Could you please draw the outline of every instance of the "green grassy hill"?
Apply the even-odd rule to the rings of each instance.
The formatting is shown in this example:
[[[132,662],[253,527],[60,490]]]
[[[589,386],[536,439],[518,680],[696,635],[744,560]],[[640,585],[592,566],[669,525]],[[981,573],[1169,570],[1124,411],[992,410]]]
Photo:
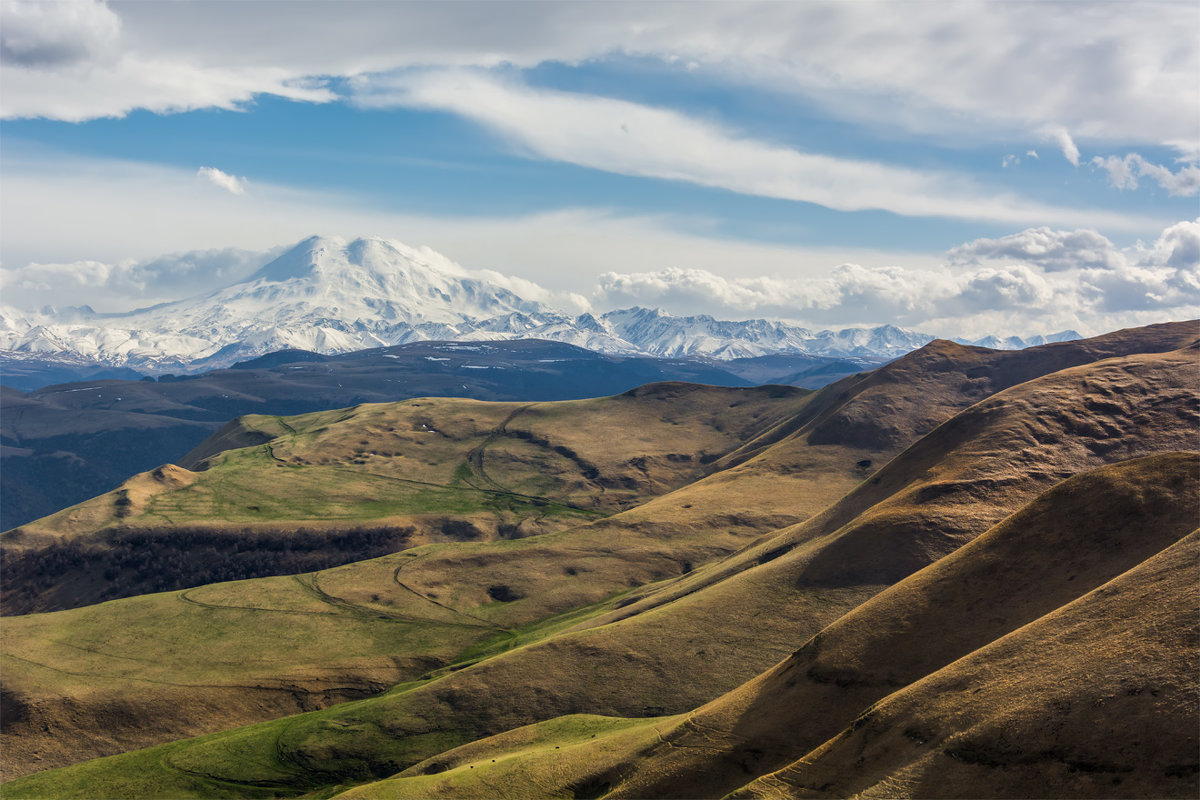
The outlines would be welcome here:
[[[597,469],[593,476],[561,470],[541,500],[612,515],[522,539],[424,544],[375,559],[307,574],[225,583],[4,620],[5,767],[14,775],[209,731],[215,733],[31,775],[5,785],[5,796],[224,797],[327,795],[407,770],[404,779],[362,789],[370,796],[456,796],[503,791],[512,796],[718,796],[804,757],[854,722],[867,706],[1059,608],[1160,552],[1190,529],[1179,519],[1195,518],[1195,456],[1161,454],[1196,448],[1195,348],[1180,350],[1195,326],[1147,328],[1139,355],[1137,331],[1026,353],[1034,367],[1002,354],[938,342],[891,366],[889,375],[852,379],[770,408],[734,430],[711,398],[679,412],[687,389],[670,385],[623,398],[629,420],[651,403],[667,430],[687,426],[729,446],[697,448],[709,463],[687,467],[676,442],[665,441],[640,465],[582,426],[568,404],[540,405],[490,426],[486,447],[466,449],[471,481],[490,480],[516,495],[539,458],[523,448],[537,437],[562,446]],[[318,415],[300,436],[265,429],[280,460],[319,469],[372,458],[350,431],[388,427],[370,415],[343,430]],[[807,738],[791,738],[796,703],[775,677],[797,646],[816,652],[831,660],[810,665],[811,700],[828,712],[806,716]],[[980,402],[960,391],[968,374],[998,389]],[[266,445],[212,454],[210,474]],[[1096,555],[1068,580],[1057,572],[1075,551]],[[622,475],[644,475],[645,484],[597,492]],[[82,527],[62,536],[92,538],[105,528]],[[740,730],[733,720],[762,719],[761,730]],[[1089,539],[1102,523],[1114,528],[1109,538]],[[408,469],[446,469],[434,459]],[[975,619],[999,603],[1007,613]],[[653,429],[635,424],[628,441]],[[960,609],[980,609],[953,623]]]
[[[298,417],[245,417],[223,430],[184,461],[190,469],[168,465],[132,478],[112,492],[3,534],[0,544],[12,571],[2,590],[6,613],[50,610],[215,580],[304,571],[388,553],[428,542],[510,539],[562,529],[633,506],[695,480],[707,471],[710,463],[805,404],[807,392],[785,386],[745,389],[658,384],[606,399],[513,405],[456,399],[426,399],[302,415]],[[235,557],[220,557],[215,550],[235,551]]]
[[[689,715],[644,719],[565,717],[521,728],[442,753],[387,780],[351,789],[338,797],[363,798],[574,796],[637,797],[1101,797],[1191,796],[1195,787],[1197,686],[1195,561],[1200,532],[1186,533],[1197,517],[1196,454],[1142,458],[1086,473],[1046,493],[962,550],[885,591],[825,630],[774,669]],[[1114,625],[1112,620],[1134,620],[1144,624]]]

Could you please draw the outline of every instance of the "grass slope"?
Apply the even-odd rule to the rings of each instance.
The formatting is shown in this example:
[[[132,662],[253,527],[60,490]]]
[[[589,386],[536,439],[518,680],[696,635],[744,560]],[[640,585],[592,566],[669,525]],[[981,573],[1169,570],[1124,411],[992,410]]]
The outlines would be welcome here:
[[[496,623],[537,625],[537,620],[601,599],[587,594],[607,585],[609,600],[574,618],[568,614],[541,631],[558,635],[480,661],[418,685],[299,718],[285,749],[288,763],[305,765],[289,790],[362,779],[430,757],[449,744],[463,743],[540,719],[584,711],[624,717],[685,711],[730,690],[875,593],[900,569],[916,570],[975,536],[1066,475],[1130,455],[1172,448],[1195,437],[1195,397],[1188,385],[1195,355],[1181,352],[1111,360],[1066,371],[1013,388],[963,413],[930,434],[827,513],[685,577],[620,596],[612,592],[655,578],[650,570],[663,551],[664,514],[654,513],[639,523],[637,515],[656,505],[676,502],[671,495],[577,531],[496,545],[448,545],[405,585],[428,598],[440,588],[469,599],[499,578],[515,593],[531,589],[522,599],[464,611]],[[69,770],[84,783],[104,787],[107,775],[150,769],[137,753]],[[690,531],[694,548],[708,547],[715,530],[682,525],[666,540],[673,547]],[[643,571],[623,585],[594,580],[613,562]],[[588,558],[597,574],[577,583],[563,579],[567,569],[579,558]],[[348,567],[346,591],[368,592],[385,581],[363,578]],[[863,570],[840,554],[849,542],[861,553],[883,553]],[[255,782],[238,772],[225,794],[254,791]],[[474,652],[484,656],[506,646],[499,634]],[[269,724],[237,734],[252,739],[274,735]],[[907,558],[898,568],[887,564],[888,549]],[[715,475],[675,494],[691,494],[721,475]],[[1088,408],[1098,398],[1109,404],[1102,415]],[[766,450],[741,464],[748,468],[771,453]],[[878,538],[881,531],[893,536],[902,522],[900,541]],[[206,774],[220,776],[224,767],[214,762]],[[777,444],[797,448],[796,439],[784,436]],[[1080,427],[1088,421],[1104,420],[1098,429]],[[29,640],[45,639],[45,631],[33,630]],[[549,576],[543,567],[553,564],[560,570]],[[561,551],[538,549],[552,541]],[[1111,398],[1129,396],[1124,407]],[[381,566],[380,577],[396,574]]]
[[[767,370],[762,379],[748,381],[729,373],[719,362],[604,355],[562,343],[534,340],[477,343],[419,342],[328,357],[302,351],[278,352],[214,372],[143,380],[128,370],[131,380],[97,380],[52,386],[25,394],[9,387],[13,372],[27,362],[0,358],[0,407],[0,446],[6,449],[0,471],[0,531],[52,514],[112,488],[130,475],[179,459],[230,418],[248,414],[295,414],[417,397],[463,397],[495,401],[551,401],[610,395],[649,383],[672,380],[729,386],[787,382],[767,378],[788,376],[787,369]],[[83,380],[83,376],[60,375],[61,380]],[[818,377],[817,387],[834,379]],[[850,373],[865,366],[845,365]]]
[[[663,735],[668,745],[645,757],[637,773],[617,794],[621,796],[720,796],[745,782],[747,770],[757,773],[777,769],[815,749],[882,698],[1070,602],[1169,547],[1191,531],[1199,512],[1196,453],[1150,456],[1092,470],[1056,486],[972,542],[872,598],[824,630],[786,660],[744,686],[697,711],[688,721]]]
[[[502,734],[438,755],[391,778],[349,791],[343,797],[480,796],[503,775],[504,796],[625,797],[796,797],[1193,796],[1198,683],[1194,647],[1194,582],[1185,583],[1196,564],[1197,473],[1200,457],[1195,453],[1152,456],[1089,471],[1050,490],[968,545],[868,601],[817,635],[791,657],[751,682],[686,716],[644,720],[640,737],[598,733],[598,740],[563,758],[552,747],[522,748],[523,741],[553,742],[570,716]],[[502,766],[518,756],[523,760],[517,772]],[[1140,576],[1132,593],[1126,593],[1131,574]],[[1159,728],[1171,731],[1160,744]]]
[[[1200,788],[1196,721],[1200,710],[1197,606],[1200,602],[1196,576],[1199,531],[1068,605],[951,664],[874,706],[849,728],[796,763],[756,781],[732,796],[774,798],[836,796],[927,798],[1050,796],[1061,797],[1195,797]]]
[[[196,530],[201,543],[252,551],[263,533],[272,535],[283,549],[292,531],[391,530],[404,533],[387,539],[408,546],[432,541],[513,538],[560,529],[632,506],[697,479],[710,462],[805,403],[805,392],[781,386],[742,390],[661,383],[611,398],[543,404],[508,404],[450,399],[426,399],[310,414],[292,418],[250,417],[226,428],[187,461],[192,470],[169,465],[135,477],[110,493],[2,535],[5,559],[21,559],[3,589],[8,613],[51,610],[162,588],[195,585],[220,576],[204,572],[206,560],[181,554],[184,564],[139,564],[127,553],[111,553],[133,532],[144,539],[164,541],[180,530]],[[179,579],[161,583],[173,567]]]

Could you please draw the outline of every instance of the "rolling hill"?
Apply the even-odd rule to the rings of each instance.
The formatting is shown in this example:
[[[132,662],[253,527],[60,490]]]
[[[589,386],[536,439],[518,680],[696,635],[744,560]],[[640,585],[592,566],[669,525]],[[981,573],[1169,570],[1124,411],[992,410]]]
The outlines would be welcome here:
[[[1195,728],[1194,589],[1185,579],[1195,562],[1196,481],[1196,324],[1183,322],[1007,354],[938,341],[869,375],[843,379],[760,423],[725,434],[731,445],[702,469],[604,518],[504,542],[441,542],[306,575],[224,583],[5,620],[3,655],[9,776],[107,753],[130,752],[30,775],[5,785],[5,796],[254,797],[358,792],[368,796],[721,796],[729,792],[791,796],[927,796],[930,777],[952,760],[951,796],[1018,794],[1046,778],[1065,796],[1191,796],[1197,788],[1186,737]],[[1099,739],[1127,710],[1138,733],[1122,744]],[[213,463],[262,449],[261,444],[207,455]],[[328,642],[297,653],[294,641]],[[1157,749],[1159,731],[1180,741]],[[1090,676],[1063,687],[1057,675]]]
[[[132,478],[111,492],[3,534],[0,544],[12,573],[3,588],[6,611],[48,610],[221,579],[293,572],[379,555],[424,542],[514,538],[551,531],[628,508],[698,478],[715,461],[804,402],[806,392],[788,387],[736,389],[679,384],[656,384],[609,398],[551,403],[492,403],[444,398],[359,406],[297,417],[242,417],[179,461]],[[212,548],[236,549],[231,558],[219,559]]]
[[[226,369],[185,376],[163,375],[157,380],[94,380],[48,387],[25,393],[0,386],[0,443],[4,456],[0,468],[0,529],[7,530],[112,489],[129,475],[179,460],[232,417],[248,414],[290,415],[360,404],[429,396],[521,401],[577,399],[618,393],[649,382],[676,380],[728,386],[747,386],[754,383],[703,361],[607,356],[564,344],[530,340],[481,344],[417,343],[333,356],[294,351],[274,353]],[[771,374],[790,371],[780,363]]]
[[[1197,686],[1195,561],[1200,532],[1187,533],[1196,522],[1197,456],[1176,454],[1127,461],[1082,474],[1047,492],[964,548],[883,592],[824,630],[772,670],[688,715],[644,719],[568,716],[507,732],[442,753],[391,778],[338,795],[371,798],[573,796],[638,797],[1108,797],[1189,796],[1195,787]],[[1113,620],[1143,620],[1147,625],[1114,626]],[[1066,561],[1046,559],[1047,549]]]

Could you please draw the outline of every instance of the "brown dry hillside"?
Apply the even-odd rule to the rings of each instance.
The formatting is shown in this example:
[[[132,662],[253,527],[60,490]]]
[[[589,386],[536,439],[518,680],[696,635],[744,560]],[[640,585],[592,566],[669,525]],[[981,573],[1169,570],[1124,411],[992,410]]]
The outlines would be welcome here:
[[[891,584],[957,548],[1053,484],[1086,469],[1139,455],[1195,449],[1200,416],[1194,385],[1195,347],[1179,351],[1112,359],[1062,371],[1013,387],[955,416],[923,438],[820,515],[772,535],[734,555],[667,586],[593,624],[614,621],[675,601],[700,602],[697,592],[704,587],[722,588],[710,595],[766,616],[780,586],[792,594],[876,587]],[[721,619],[721,600],[699,616]]]
[[[757,532],[809,517],[958,410],[997,390],[1061,367],[1130,352],[1159,352],[1196,338],[1197,325],[1190,322],[1158,325],[1016,352],[993,351],[938,341],[869,375],[850,377],[810,397],[781,387],[745,391],[660,383],[607,399],[561,403],[491,404],[460,400],[421,400],[305,415],[284,424],[279,417],[249,417],[232,423],[183,459],[189,470],[207,471],[200,479],[169,467],[149,472],[102,496],[4,534],[0,547],[16,578],[4,583],[4,613],[42,611],[207,582],[318,569],[434,541],[507,538],[559,530],[583,521],[573,508],[604,514],[643,503],[707,474],[708,479],[628,519],[638,526],[708,525],[708,508],[727,508],[730,494],[746,499],[728,518],[737,529]],[[706,556],[727,552],[720,542]]]
[[[703,553],[716,540],[730,546],[753,529],[734,520],[761,501],[778,510],[798,495],[712,494],[708,505],[678,502],[677,495],[694,497],[715,475],[620,515],[572,531],[500,544],[458,544],[423,553],[410,571],[397,556],[318,575],[322,589],[358,612],[394,613],[435,594],[442,610],[505,625],[526,624],[589,602],[605,601],[579,618],[563,617],[547,635],[514,641],[525,646],[497,655],[494,649],[420,685],[321,712],[320,722],[296,722],[283,749],[288,763],[306,765],[296,787],[328,774],[362,776],[405,767],[452,745],[535,721],[580,712],[638,716],[687,711],[739,686],[876,593],[976,537],[1065,477],[1122,459],[1194,447],[1197,424],[1193,349],[1107,359],[1019,384],[955,415],[828,510],[677,579],[683,552]],[[18,630],[9,625],[7,651],[31,660],[64,659],[62,625],[81,632],[119,628],[138,618],[140,640],[102,648],[108,659],[123,659],[119,678],[111,678],[111,660],[71,653],[72,670],[84,676],[107,670],[102,689],[79,701],[59,680],[18,664],[5,670],[26,702],[44,712],[21,736],[33,746],[86,754],[129,747],[140,734],[130,726],[121,728],[123,740],[98,743],[89,731],[62,725],[64,698],[70,694],[73,716],[121,702],[135,720],[139,704],[159,725],[176,724],[161,710],[198,687],[143,684],[144,670],[133,662],[186,619],[209,626],[221,616],[193,617],[177,604],[157,605],[138,599],[29,619]],[[259,604],[262,582],[206,587],[227,608]],[[371,662],[349,650],[329,653],[321,669],[341,677],[370,675]],[[249,641],[231,616],[222,631],[221,648]],[[521,599],[488,604],[487,589],[504,585]],[[280,679],[299,685],[306,674],[282,663],[274,668]],[[243,781],[216,765],[209,774],[222,781]],[[203,714],[191,713],[187,724],[204,723]],[[798,447],[796,439],[779,440],[778,446]],[[402,566],[403,587],[392,580]]]
[[[1197,574],[1200,530],[1076,601],[955,662],[874,706],[847,730],[791,766],[755,781],[734,797],[785,797],[963,798],[972,797],[1195,797],[1200,789],[1197,722],[1200,711],[1200,674]]]
[[[720,796],[745,782],[747,769],[756,774],[778,769],[803,756],[849,725],[875,702],[1072,601],[1173,545],[1195,527],[1200,508],[1197,477],[1200,459],[1195,453],[1143,457],[1090,471],[1058,485],[975,540],[869,600],[821,632],[789,658],[750,683],[704,707],[664,737],[669,746],[657,749],[618,792],[619,796]]]
[[[1123,330],[1089,339],[1048,345],[1020,351],[995,351],[938,340],[873,372],[846,378],[817,392],[795,415],[784,419],[713,464],[713,475],[689,488],[706,502],[751,489],[759,496],[805,497],[838,475],[842,494],[849,491],[914,442],[962,410],[998,392],[1063,369],[1127,355],[1162,353],[1184,348],[1200,340],[1200,322],[1188,321]],[[1200,382],[1200,371],[1193,370],[1193,378]]]
[[[799,414],[777,425],[722,460],[724,465],[739,463],[765,446],[789,438],[803,438],[808,445],[836,444],[889,453],[907,446],[959,411],[1004,389],[1061,370],[1119,356],[1173,351],[1200,341],[1200,322],[1193,320],[1126,329],[1084,340],[1050,344],[1018,351],[998,351],[937,340],[877,370],[846,378],[823,389]]]
[[[1058,373],[1016,387],[963,413],[896,459],[879,476],[826,513],[649,593],[646,599],[580,623],[577,629],[463,670],[394,702],[393,714],[425,720],[430,727],[450,728],[484,719],[486,733],[557,715],[582,712],[624,716],[679,712],[704,702],[757,672],[885,586],[954,550],[1065,477],[1122,457],[1191,447],[1196,434],[1196,399],[1190,379],[1194,356],[1187,351],[1116,359]],[[1128,409],[1105,418],[1109,427],[1090,436],[1080,433],[1074,405],[1119,390],[1130,392]],[[402,736],[416,736],[428,728],[408,723]],[[493,698],[498,690],[507,700],[499,708]],[[1032,424],[1041,441],[1029,435]]]
[[[1167,454],[1093,470],[1057,486],[965,547],[882,593],[831,626],[779,666],[692,714],[634,724],[613,719],[608,726],[568,717],[485,739],[434,757],[391,780],[362,787],[348,796],[373,798],[493,796],[720,797],[763,775],[739,794],[774,797],[869,797],[1194,796],[1197,694],[1194,608],[1197,535],[1187,536],[1198,515],[1198,454]]]

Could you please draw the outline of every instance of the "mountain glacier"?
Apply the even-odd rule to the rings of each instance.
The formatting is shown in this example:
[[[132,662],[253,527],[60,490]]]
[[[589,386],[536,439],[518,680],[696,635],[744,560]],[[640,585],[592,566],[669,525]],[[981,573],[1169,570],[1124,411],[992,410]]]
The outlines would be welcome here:
[[[152,371],[215,368],[285,348],[337,353],[422,340],[487,340],[534,338],[563,342],[606,353],[668,357],[700,356],[727,359],[782,353],[846,357],[894,358],[921,346],[935,337],[890,326],[818,331],[770,320],[724,321],[707,316],[674,316],[657,309],[637,308],[571,316],[476,277],[430,248],[414,248],[382,237],[346,241],[335,237],[311,237],[242,281],[205,295],[123,313],[97,313],[86,307],[28,313],[0,307],[0,348],[11,358],[29,357],[82,359]],[[1065,331],[1049,339],[990,338],[978,344],[1008,349],[1079,336]]]

